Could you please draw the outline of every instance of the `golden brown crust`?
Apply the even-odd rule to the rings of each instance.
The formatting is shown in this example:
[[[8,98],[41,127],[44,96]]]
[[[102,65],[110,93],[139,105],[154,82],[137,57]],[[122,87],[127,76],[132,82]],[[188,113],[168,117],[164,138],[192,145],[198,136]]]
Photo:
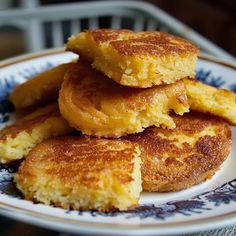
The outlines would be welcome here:
[[[183,116],[175,116],[173,117],[177,127],[173,130],[166,130],[154,127],[150,127],[140,134],[129,135],[127,139],[139,144],[142,149],[142,169],[143,189],[147,191],[157,191],[161,192],[176,191],[187,188],[204,181],[212,176],[229,154],[232,142],[230,127],[223,121],[214,117],[196,113],[190,113]]]
[[[122,140],[96,139],[72,137],[65,136],[47,140],[38,145],[27,155],[27,159],[21,166],[18,173],[22,177],[22,181],[30,177],[35,173],[34,169],[37,169],[37,175],[40,171],[40,176],[56,176],[61,183],[71,187],[77,187],[78,183],[89,188],[99,188],[98,181],[99,173],[109,168],[123,185],[132,181],[131,175],[134,165],[132,162],[134,155],[136,146],[128,141]],[[123,172],[125,168],[126,173]]]
[[[89,34],[93,37],[95,41],[99,43],[100,42],[104,42],[116,40],[123,35],[125,36],[127,34],[131,34],[132,32],[131,30],[123,29],[116,29],[118,30],[110,29],[97,29],[93,30],[86,30],[85,32]]]
[[[180,55],[192,53],[198,53],[198,49],[195,45],[188,41],[172,35],[166,33],[160,32],[147,32],[143,33],[137,34],[137,38],[132,39],[128,40],[122,40],[111,42],[112,47],[117,50],[121,54],[126,56],[143,55],[154,55],[159,57],[171,54],[178,54]]]
[[[98,43],[104,43],[104,42],[108,43],[116,50],[122,55],[128,56],[141,55],[154,55],[159,57],[164,56],[170,54],[187,54],[192,53],[197,54],[200,50],[191,42],[181,38],[167,33],[161,32],[138,32],[138,33],[128,30],[101,29],[98,30],[87,30],[86,33],[90,35]]]
[[[116,209],[126,209],[131,208],[137,205],[141,188],[140,157],[140,151],[137,145],[125,140],[118,140],[100,139],[85,137],[72,137],[63,137],[50,139],[39,144],[33,149],[29,153],[21,165],[15,178],[18,187],[22,192],[26,199],[33,200],[65,208],[106,211],[112,211]],[[137,184],[137,190],[131,189],[133,183]],[[134,168],[139,174],[134,176]],[[122,203],[123,198],[127,202]],[[136,165],[137,160],[139,160],[138,165]]]
[[[0,132],[0,141],[4,141],[8,138],[15,138],[19,133],[24,132],[30,133],[36,126],[42,123],[48,119],[49,118],[55,116],[60,116],[59,108],[57,103],[55,103],[47,106],[42,109],[42,108],[37,111],[39,111],[40,110],[40,113],[36,112],[25,117],[14,124],[12,125],[7,126],[3,129]]]
[[[59,100],[60,111],[65,119],[75,128],[88,135],[94,135],[98,137],[119,137],[130,133],[141,132],[144,128],[152,125],[161,126],[172,128],[174,124],[168,115],[172,109],[178,114],[182,114],[188,111],[188,105],[186,97],[184,84],[181,80],[174,84],[158,86],[151,88],[145,89],[125,87],[118,84],[113,81],[108,79],[102,74],[94,69],[86,62],[80,59],[78,63],[71,67],[66,75],[60,91]]]

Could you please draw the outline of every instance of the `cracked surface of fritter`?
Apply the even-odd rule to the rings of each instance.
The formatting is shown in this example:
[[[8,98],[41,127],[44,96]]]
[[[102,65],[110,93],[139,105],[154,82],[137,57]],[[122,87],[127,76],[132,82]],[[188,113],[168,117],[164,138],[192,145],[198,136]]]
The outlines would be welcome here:
[[[150,127],[140,134],[129,135],[126,139],[131,141],[140,145],[142,153],[142,173],[143,189],[150,192],[154,191],[163,192],[176,191],[187,188],[200,183],[212,177],[229,154],[232,143],[231,130],[229,125],[222,120],[213,116],[195,113],[192,112],[183,116],[173,116],[174,121],[176,124],[176,128],[172,130],[168,130],[154,127]]]

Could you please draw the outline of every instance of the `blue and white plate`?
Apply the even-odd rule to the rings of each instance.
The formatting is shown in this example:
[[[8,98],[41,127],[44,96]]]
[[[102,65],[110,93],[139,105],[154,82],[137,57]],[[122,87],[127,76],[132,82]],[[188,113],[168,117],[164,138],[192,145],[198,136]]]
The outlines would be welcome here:
[[[91,211],[87,212],[77,211],[67,211],[62,209],[34,203],[22,199],[22,197],[15,187],[11,177],[17,170],[19,163],[14,163],[10,165],[0,165],[0,214],[22,221],[58,230],[77,233],[82,232],[100,234],[132,234],[136,235],[145,234],[173,234],[198,231],[225,226],[231,224],[236,223],[236,172],[235,168],[236,158],[236,128],[232,127],[233,133],[233,148],[228,158],[221,168],[213,178],[203,183],[186,190],[174,193],[143,193],[141,196],[140,205],[137,209],[126,212],[102,213]],[[13,109],[7,98],[10,92],[16,85],[49,68],[65,62],[71,61],[76,56],[71,53],[55,50],[13,59],[0,63],[0,128],[11,123],[13,119]],[[236,91],[236,66],[232,64],[224,63],[208,57],[201,57],[198,62],[196,71],[197,79],[211,85]]]

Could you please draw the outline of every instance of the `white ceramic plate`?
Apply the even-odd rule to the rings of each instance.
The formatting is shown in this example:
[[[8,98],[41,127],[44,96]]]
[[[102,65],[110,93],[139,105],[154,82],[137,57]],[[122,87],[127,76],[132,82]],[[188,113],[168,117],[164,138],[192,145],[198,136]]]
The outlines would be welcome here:
[[[58,230],[77,233],[81,232],[101,234],[133,234],[137,235],[144,234],[173,234],[198,231],[225,226],[231,224],[236,223],[236,173],[235,169],[236,155],[236,128],[232,127],[233,133],[233,148],[228,158],[221,168],[213,178],[204,183],[182,191],[174,193],[143,193],[141,196],[140,207],[134,210],[127,212],[116,212],[107,214],[95,212],[69,211],[40,204],[34,204],[29,201],[23,200],[17,191],[12,181],[12,175],[17,170],[17,165],[0,165],[0,214],[22,221]],[[13,59],[0,63],[0,127],[4,127],[7,124],[11,123],[14,118],[12,114],[12,108],[7,99],[8,94],[17,84],[29,79],[36,74],[58,64],[69,61],[76,56],[71,53],[55,50]],[[197,78],[202,81],[217,87],[222,87],[236,91],[236,70],[234,65],[225,63],[212,59],[201,57],[197,64]]]

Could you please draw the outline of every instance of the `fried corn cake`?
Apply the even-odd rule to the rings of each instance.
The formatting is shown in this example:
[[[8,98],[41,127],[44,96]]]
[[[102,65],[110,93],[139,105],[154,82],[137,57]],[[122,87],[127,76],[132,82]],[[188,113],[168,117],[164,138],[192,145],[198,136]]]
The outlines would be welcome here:
[[[47,140],[39,144],[31,150],[21,165],[18,172],[15,176],[15,181],[18,187],[22,192],[25,198],[29,200],[35,200],[47,204],[52,204],[58,207],[69,209],[94,210],[103,211],[126,210],[137,206],[141,190],[141,173],[140,168],[141,162],[139,146],[124,140],[95,139],[76,137],[60,137]]]
[[[221,117],[227,121],[231,124],[236,125],[236,94],[231,91],[223,89],[218,89],[214,87],[204,84],[198,81],[193,79],[185,78],[184,81],[186,87],[188,100],[191,109],[197,111],[206,113]]]
[[[23,83],[19,85],[14,89],[10,95],[10,100],[17,109],[19,109],[41,104],[55,100],[58,96],[59,91],[63,80],[64,79],[64,75],[69,68],[72,63],[68,63],[66,64],[62,64],[46,71]]]
[[[152,192],[154,191],[161,192],[178,191],[200,183],[212,177],[229,154],[232,143],[231,131],[229,125],[222,120],[213,116],[195,113],[191,113],[180,116],[172,116],[177,127],[172,130],[163,129],[154,127],[150,127],[140,134],[129,135],[126,139],[140,145],[142,162],[141,173],[142,171],[143,190]]]
[[[68,134],[72,129],[67,122],[61,116],[59,112],[58,104],[52,104],[45,107],[41,108],[30,114],[21,119],[14,124],[6,127],[0,131],[0,163],[7,163],[19,159],[23,158],[29,151],[33,147],[37,144],[48,138],[66,134]]]
[[[71,67],[65,75],[65,79],[62,85],[59,96],[59,105],[61,113],[66,120],[75,128],[79,130],[84,134],[100,137],[113,137],[117,138],[124,135],[131,133],[141,132],[144,128],[152,125],[170,128],[174,128],[175,124],[169,114],[172,110],[176,113],[181,115],[189,109],[185,92],[185,87],[182,81],[179,81],[174,84],[168,85],[164,85],[146,89],[140,89],[121,86],[113,81],[108,79],[103,75],[94,69],[85,61],[79,60],[79,62]]]
[[[92,66],[120,84],[127,86],[145,88],[150,87],[154,85],[169,84],[173,83],[187,76],[192,77],[194,76],[194,71],[199,49],[192,43],[184,39],[162,32],[135,32],[128,30],[98,29],[96,30],[87,30],[75,36],[70,37],[67,44],[67,50],[77,53],[85,58],[92,63]]]

